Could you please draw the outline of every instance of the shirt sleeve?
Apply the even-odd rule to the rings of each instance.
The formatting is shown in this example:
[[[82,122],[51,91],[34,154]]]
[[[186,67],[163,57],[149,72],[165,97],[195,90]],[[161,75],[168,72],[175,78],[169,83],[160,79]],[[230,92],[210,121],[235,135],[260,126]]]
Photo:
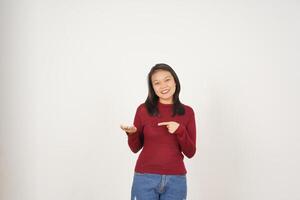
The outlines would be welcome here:
[[[128,137],[128,144],[132,152],[136,153],[142,148],[144,143],[143,128],[142,122],[140,116],[140,111],[139,107],[138,107],[135,114],[134,121],[134,125],[137,129],[138,130],[134,133],[130,134],[126,132],[126,133]]]
[[[181,150],[188,158],[192,158],[196,152],[196,132],[195,115],[193,109],[190,117],[186,126],[184,124],[180,124],[176,131],[173,133],[177,135],[177,139],[181,148]]]

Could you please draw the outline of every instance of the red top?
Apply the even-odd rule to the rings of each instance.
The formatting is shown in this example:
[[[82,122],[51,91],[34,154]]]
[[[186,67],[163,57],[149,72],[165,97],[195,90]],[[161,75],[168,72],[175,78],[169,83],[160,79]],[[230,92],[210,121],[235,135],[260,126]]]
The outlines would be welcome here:
[[[128,138],[128,144],[133,153],[137,153],[142,148],[143,148],[136,163],[135,172],[146,173],[151,173],[171,175],[182,175],[187,173],[183,160],[184,159],[184,155],[189,158],[193,157],[196,151],[196,129],[194,112],[192,108],[184,104],[185,111],[185,115],[176,115],[172,118],[173,104],[163,104],[158,101],[158,108],[160,115],[158,116],[150,116],[148,113],[144,103],[138,106],[134,119],[134,124],[138,131],[130,135],[127,132]],[[166,126],[158,126],[159,122],[175,121],[180,124],[176,131],[173,134],[169,133]]]

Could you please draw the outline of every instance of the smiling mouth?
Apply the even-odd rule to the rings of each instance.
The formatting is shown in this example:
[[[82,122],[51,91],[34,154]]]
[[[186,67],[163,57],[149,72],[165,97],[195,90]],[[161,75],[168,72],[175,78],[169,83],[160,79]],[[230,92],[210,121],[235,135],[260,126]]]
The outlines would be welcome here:
[[[163,94],[165,94],[169,92],[171,90],[167,89],[160,92]]]

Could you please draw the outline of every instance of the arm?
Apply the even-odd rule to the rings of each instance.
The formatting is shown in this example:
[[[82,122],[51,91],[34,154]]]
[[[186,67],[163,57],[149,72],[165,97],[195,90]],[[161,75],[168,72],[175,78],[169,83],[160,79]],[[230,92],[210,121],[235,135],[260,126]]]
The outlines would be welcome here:
[[[192,113],[188,122],[186,126],[185,126],[182,124],[181,123],[175,132],[177,136],[177,139],[181,148],[182,152],[189,158],[192,158],[196,152],[196,131],[195,116],[193,111],[192,109]]]
[[[144,141],[143,132],[143,128],[141,120],[139,115],[140,113],[139,108],[137,108],[134,119],[134,125],[137,129],[138,130],[134,133],[130,134],[126,132],[126,133],[128,137],[128,144],[132,152],[136,153],[143,147]]]

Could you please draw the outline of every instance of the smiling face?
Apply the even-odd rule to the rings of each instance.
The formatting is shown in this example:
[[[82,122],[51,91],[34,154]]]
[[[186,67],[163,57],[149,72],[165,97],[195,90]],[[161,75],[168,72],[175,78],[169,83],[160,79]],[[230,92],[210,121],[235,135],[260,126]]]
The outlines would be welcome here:
[[[174,79],[172,75],[169,71],[163,70],[158,70],[154,72],[151,78],[152,85],[155,92],[158,97],[160,102],[165,104],[169,104],[173,103],[173,96],[176,90],[176,84]]]

